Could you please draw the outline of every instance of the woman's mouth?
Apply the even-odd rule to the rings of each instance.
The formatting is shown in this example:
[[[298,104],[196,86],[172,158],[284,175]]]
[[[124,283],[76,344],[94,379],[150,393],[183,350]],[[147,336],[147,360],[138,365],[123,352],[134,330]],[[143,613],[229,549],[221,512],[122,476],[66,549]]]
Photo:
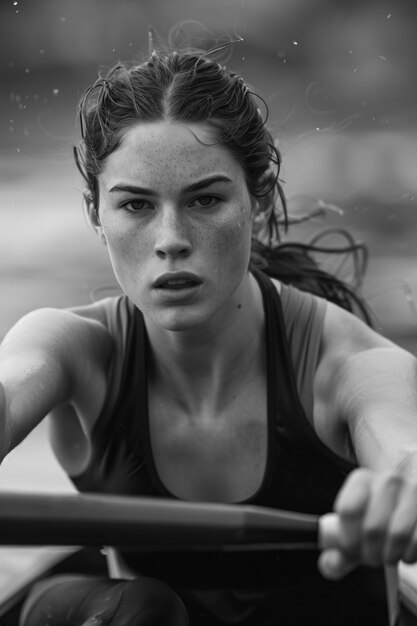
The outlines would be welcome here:
[[[202,283],[202,280],[197,276],[189,272],[165,273],[158,277],[153,284],[154,291],[159,299],[170,301],[176,301],[193,297]]]
[[[164,282],[157,286],[158,289],[172,289],[177,290],[190,288],[195,287],[198,283],[195,281],[187,279],[172,279]]]

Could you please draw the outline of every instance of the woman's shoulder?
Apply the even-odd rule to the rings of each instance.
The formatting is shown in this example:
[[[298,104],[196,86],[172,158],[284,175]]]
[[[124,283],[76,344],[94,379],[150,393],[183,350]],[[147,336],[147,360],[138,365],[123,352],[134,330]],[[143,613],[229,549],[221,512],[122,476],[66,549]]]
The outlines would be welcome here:
[[[113,369],[123,365],[127,349],[132,342],[130,340],[137,327],[138,316],[138,312],[135,306],[129,298],[123,294],[113,297],[107,297],[86,305],[69,308],[70,313],[80,319],[87,325],[94,325],[100,328],[102,333],[106,336],[107,340],[111,345],[111,353],[113,365]]]
[[[300,326],[314,322],[317,331],[320,326],[322,339],[322,347],[324,352],[328,349],[345,353],[375,347],[387,346],[390,342],[373,329],[355,314],[334,303],[329,301],[322,297],[300,289],[292,285],[281,283],[280,296],[284,319],[287,329],[300,331]]]
[[[134,309],[133,305],[125,295],[121,294],[113,297],[106,297],[88,304],[74,306],[65,310],[84,320],[90,320],[98,323],[112,334],[115,329],[121,324],[131,317]]]
[[[31,311],[22,316],[12,327],[2,340],[2,354],[6,353],[9,345],[14,352],[19,347],[27,353],[33,353],[49,355],[59,358],[63,355],[71,356],[73,354],[78,356],[90,354],[94,359],[107,360],[114,351],[115,346],[125,334],[131,320],[134,307],[124,295],[114,297],[110,297],[85,305],[79,305],[66,308],[43,307]]]
[[[282,282],[274,278],[270,278],[279,295],[285,325],[287,332],[292,333],[300,330],[300,327],[314,323],[314,327],[323,326],[328,303],[324,298],[298,288],[290,284]]]
[[[106,331],[102,317],[88,307],[61,308],[45,307],[35,309],[23,315],[11,328],[5,336],[1,345],[6,348],[9,343],[23,345],[28,351],[32,348],[59,351],[60,347],[64,350],[90,335],[96,336],[101,340],[105,339]]]
[[[350,354],[361,352],[368,349],[384,347],[391,347],[395,344],[368,325],[361,319],[354,314],[333,303],[329,302],[327,308],[324,321],[323,344],[323,353],[333,353],[340,356],[342,360]]]

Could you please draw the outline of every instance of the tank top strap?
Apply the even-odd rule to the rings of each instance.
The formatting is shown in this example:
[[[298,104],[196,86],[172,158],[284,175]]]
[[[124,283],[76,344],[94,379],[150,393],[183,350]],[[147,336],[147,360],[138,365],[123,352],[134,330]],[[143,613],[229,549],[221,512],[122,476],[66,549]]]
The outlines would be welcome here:
[[[129,357],[127,365],[126,381],[123,390],[123,394],[126,399],[126,410],[121,413],[122,417],[120,426],[122,430],[126,431],[132,439],[132,445],[135,446],[138,442],[142,440],[143,426],[143,422],[147,421],[148,403],[147,370],[148,353],[149,351],[147,334],[142,312],[135,307],[132,313],[133,317],[132,322],[132,334],[130,338],[129,351]]]
[[[142,415],[143,407],[147,407],[146,356],[147,337],[142,313],[124,297],[122,305],[123,310],[125,331],[123,339],[123,345],[119,347],[121,354],[116,357],[118,361],[122,366],[119,376],[117,395],[114,403],[111,409],[105,407],[102,417],[95,423],[91,437],[97,442],[98,447],[105,446],[115,429],[127,434],[133,447],[140,439],[140,429],[138,425]],[[117,415],[117,423],[113,420]]]
[[[315,449],[341,468],[345,469],[352,466],[332,452],[318,437],[312,425],[307,418],[299,396],[287,333],[280,295],[272,281],[264,272],[256,269],[251,270],[256,279],[261,290],[264,306],[266,328],[267,356],[267,375],[269,438],[273,439],[273,430],[280,436],[291,439],[296,445],[301,454],[310,454],[312,444]]]
[[[300,440],[304,439],[302,431],[298,424],[305,415],[298,396],[289,347],[285,331],[285,325],[280,296],[273,282],[266,274],[259,270],[251,270],[261,290],[263,301],[265,317],[266,341],[267,376],[267,400],[269,423],[281,434],[287,434],[289,427]],[[272,432],[269,433],[271,439]]]

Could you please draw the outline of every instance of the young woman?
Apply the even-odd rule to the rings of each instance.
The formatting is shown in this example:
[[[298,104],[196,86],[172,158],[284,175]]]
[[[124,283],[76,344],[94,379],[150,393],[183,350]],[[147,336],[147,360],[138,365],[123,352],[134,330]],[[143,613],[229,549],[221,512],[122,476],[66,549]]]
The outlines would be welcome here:
[[[5,456],[49,413],[51,417],[51,442],[58,459],[79,490],[228,503],[247,503],[319,514],[335,509],[339,516],[341,550],[323,551],[317,572],[317,553],[224,555],[178,561],[169,556],[157,563],[128,553],[122,554],[131,578],[115,580],[77,576],[50,579],[36,587],[23,610],[21,626],[109,624],[116,626],[159,624],[227,625],[386,623],[384,600],[379,597],[382,565],[417,559],[417,411],[416,360],[345,309],[360,303],[341,283],[317,269],[306,252],[277,246],[278,222],[285,214],[285,202],[278,179],[280,158],[258,110],[255,98],[241,78],[204,55],[156,53],[137,67],[118,66],[96,84],[81,104],[82,144],[74,153],[86,183],[85,196],[90,222],[107,249],[123,295],[70,310],[38,310],[21,319],[6,337],[0,351],[1,456]]]

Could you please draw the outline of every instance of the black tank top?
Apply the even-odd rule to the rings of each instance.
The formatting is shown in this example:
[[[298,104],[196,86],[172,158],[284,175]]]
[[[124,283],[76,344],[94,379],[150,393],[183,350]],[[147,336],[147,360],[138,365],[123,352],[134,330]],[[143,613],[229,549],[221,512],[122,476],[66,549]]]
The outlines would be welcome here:
[[[278,553],[239,553],[175,556],[171,554],[152,556],[132,552],[123,554],[128,565],[139,572],[165,579],[182,596],[193,616],[192,624],[231,624],[264,626],[268,624],[303,625],[309,623],[351,625],[387,624],[382,573],[361,568],[339,583],[326,582],[317,571],[316,563],[318,555],[316,551],[282,552]],[[271,280],[260,271],[254,271],[262,293],[266,327],[268,441],[264,479],[257,492],[249,499],[242,502],[308,513],[320,514],[330,511],[339,488],[352,466],[335,455],[321,442],[307,419],[299,398],[286,334],[280,297]],[[161,482],[152,457],[148,419],[147,394],[147,361],[149,348],[145,325],[140,311],[132,306],[119,396],[110,419],[97,421],[92,432],[92,455],[90,464],[83,475],[70,478],[79,491],[162,497],[174,497]]]

